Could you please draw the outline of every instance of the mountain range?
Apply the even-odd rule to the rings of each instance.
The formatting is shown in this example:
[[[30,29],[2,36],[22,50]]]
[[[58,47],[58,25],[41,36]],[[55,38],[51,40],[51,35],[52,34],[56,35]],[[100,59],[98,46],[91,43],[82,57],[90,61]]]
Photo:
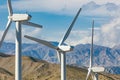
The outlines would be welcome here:
[[[94,45],[94,53],[93,57],[94,61],[93,59],[94,66],[102,66],[106,68],[106,72],[114,74],[120,74],[120,46],[116,46],[112,48],[96,45]],[[40,60],[44,60],[51,63],[57,63],[57,64],[59,63],[57,58],[56,51],[50,48],[40,44],[23,44],[22,47],[22,55],[36,58]],[[66,53],[67,57],[66,56],[66,61],[68,65],[76,66],[81,67],[88,67],[89,65],[90,49],[91,45],[89,44],[78,44],[80,45],[76,45],[73,51],[71,52]],[[0,52],[11,55],[14,55],[15,53],[15,44],[13,43],[3,43],[2,48],[1,46]]]

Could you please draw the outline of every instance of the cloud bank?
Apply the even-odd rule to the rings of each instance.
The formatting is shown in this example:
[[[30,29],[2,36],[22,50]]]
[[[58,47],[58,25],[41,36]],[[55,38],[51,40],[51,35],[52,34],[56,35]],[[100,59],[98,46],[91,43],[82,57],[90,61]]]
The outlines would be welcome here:
[[[95,14],[101,15],[108,14],[112,14],[116,13],[114,12],[114,8],[115,10],[119,8],[115,8],[120,5],[120,1],[116,0],[68,0],[70,1],[66,0],[17,0],[17,1],[15,0],[13,2],[12,0],[12,5],[14,9],[18,10],[22,11],[21,10],[25,11],[34,12],[47,12],[57,14],[67,15],[71,15],[75,14],[77,10],[81,7],[82,7],[84,12],[81,12],[86,15],[86,14],[89,15],[87,14],[92,15],[90,14],[94,15],[93,14],[97,15]],[[3,6],[5,7],[7,5],[5,5],[1,6],[0,5],[1,9]],[[113,9],[112,11],[110,10]]]
[[[119,45],[120,43],[120,37],[119,39],[120,31],[120,18],[117,18],[115,19],[109,23],[102,26],[102,27],[95,29],[94,36],[94,44],[100,45],[104,46],[113,47],[116,45]],[[91,30],[89,29],[85,31],[73,31],[68,41],[69,44],[77,45],[79,43],[83,44],[90,43],[91,43]]]

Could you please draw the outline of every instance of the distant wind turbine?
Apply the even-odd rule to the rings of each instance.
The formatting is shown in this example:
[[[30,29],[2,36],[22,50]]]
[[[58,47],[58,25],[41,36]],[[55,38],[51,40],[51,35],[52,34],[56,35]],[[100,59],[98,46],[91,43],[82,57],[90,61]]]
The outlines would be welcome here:
[[[24,37],[25,37],[32,40],[44,45],[45,45],[56,50],[58,58],[61,64],[61,80],[66,80],[66,52],[72,51],[73,49],[73,47],[68,45],[64,44],[65,41],[68,37],[74,25],[77,18],[78,18],[80,11],[81,13],[81,7],[78,12],[77,13],[77,14],[74,19],[72,23],[68,29],[66,33],[61,40],[57,46],[54,45],[47,41],[39,39],[25,35]]]
[[[10,27],[12,22],[15,22],[16,24],[16,37],[15,35],[16,43],[15,58],[15,80],[22,80],[22,75],[21,70],[22,72],[21,63],[21,41],[22,43],[21,34],[21,24],[27,25],[35,27],[42,28],[42,26],[31,22],[27,22],[31,19],[31,15],[27,14],[13,14],[12,5],[11,4],[11,0],[7,0],[8,11],[9,15],[8,16],[8,20],[5,31],[4,32],[2,38],[0,42],[0,47],[1,47],[3,42]]]
[[[98,74],[99,72],[103,72],[104,71],[104,67],[93,67],[93,45],[94,31],[94,21],[93,19],[92,28],[92,34],[91,47],[90,58],[90,62],[87,75],[86,80],[88,80],[88,79],[91,73],[93,80],[98,80]]]

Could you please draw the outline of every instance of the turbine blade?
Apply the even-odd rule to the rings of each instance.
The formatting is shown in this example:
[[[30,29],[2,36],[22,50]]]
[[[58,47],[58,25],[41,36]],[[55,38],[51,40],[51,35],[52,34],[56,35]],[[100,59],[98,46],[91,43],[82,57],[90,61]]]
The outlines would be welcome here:
[[[80,8],[76,15],[69,28],[66,33],[62,39],[59,44],[59,46],[63,44],[64,42],[68,37],[74,25],[74,24],[78,17],[80,12],[82,9],[83,8]]]
[[[40,25],[35,23],[29,22],[25,21],[27,22],[22,22],[23,25],[26,25],[35,27],[42,28],[42,25]]]
[[[12,16],[13,12],[11,2],[11,0],[7,0],[7,3],[9,16]]]
[[[92,35],[91,42],[91,46],[90,59],[90,67],[92,67],[93,63],[93,44],[94,32],[94,21],[93,19],[92,28]]]
[[[88,80],[89,77],[91,73],[91,69],[88,69],[88,71],[87,75],[86,80]]]
[[[58,48],[50,43],[50,42],[43,40],[32,37],[25,35],[24,37],[34,41],[44,45],[54,49],[56,49]]]
[[[9,29],[12,22],[11,20],[8,20],[5,31],[4,32],[2,38],[0,42],[0,47],[1,47],[6,35]]]

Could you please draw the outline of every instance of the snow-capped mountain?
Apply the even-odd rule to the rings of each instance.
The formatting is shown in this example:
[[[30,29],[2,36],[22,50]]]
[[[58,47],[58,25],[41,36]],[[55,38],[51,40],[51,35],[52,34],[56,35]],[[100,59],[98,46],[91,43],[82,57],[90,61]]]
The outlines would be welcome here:
[[[119,67],[120,69],[120,51],[119,46],[117,47],[111,48],[102,46],[94,45],[94,57],[93,57],[94,59],[93,64],[94,62],[94,66],[100,66],[109,67],[109,69],[106,71],[110,72],[110,68],[112,67],[112,68],[114,67],[118,68]],[[58,63],[57,54],[56,56],[56,51],[43,45],[37,44],[23,44],[22,47],[22,55],[35,57],[36,58],[48,61],[48,62],[57,63]],[[80,44],[76,46],[75,46],[74,50],[72,52],[66,53],[67,57],[67,64],[79,66],[88,66],[89,64],[90,50],[90,46],[92,45],[88,44]],[[10,54],[14,55],[15,53],[15,44],[11,43],[3,43],[2,48],[1,46],[0,52],[8,54]]]

